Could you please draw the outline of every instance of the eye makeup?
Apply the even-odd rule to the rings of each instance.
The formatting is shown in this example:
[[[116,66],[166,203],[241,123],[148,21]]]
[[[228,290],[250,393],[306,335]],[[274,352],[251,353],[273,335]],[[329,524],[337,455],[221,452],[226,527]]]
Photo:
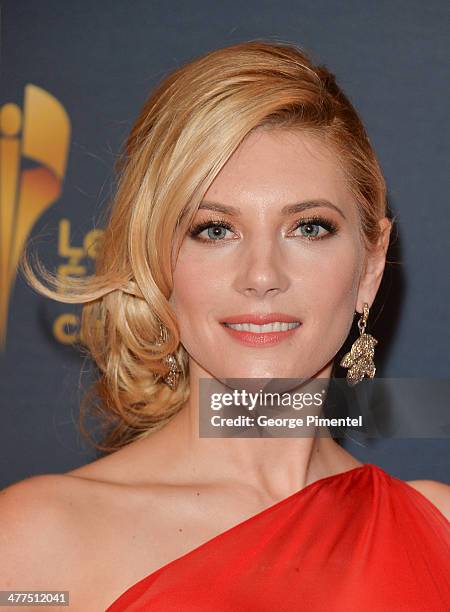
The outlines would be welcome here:
[[[291,231],[295,231],[298,229],[320,227],[325,228],[326,232],[323,236],[311,235],[293,236],[296,237],[302,237],[309,241],[313,241],[322,240],[330,237],[338,232],[338,227],[336,223],[320,215],[317,215],[300,219],[294,225]],[[212,228],[216,228],[236,232],[235,227],[223,218],[211,217],[203,221],[192,226],[188,231],[189,236],[193,239],[203,243],[207,243],[211,244],[228,242],[217,236],[217,240],[200,237],[200,234],[205,230]]]

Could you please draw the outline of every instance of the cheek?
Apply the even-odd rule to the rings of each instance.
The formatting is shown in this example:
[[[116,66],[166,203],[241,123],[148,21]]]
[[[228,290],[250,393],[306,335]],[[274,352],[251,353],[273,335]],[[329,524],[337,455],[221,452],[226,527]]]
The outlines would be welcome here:
[[[313,271],[309,274],[304,286],[308,293],[308,297],[305,301],[307,305],[306,317],[307,321],[309,345],[314,349],[314,353],[325,363],[333,357],[345,341],[351,328],[358,289],[361,260],[360,252],[356,248],[343,250],[334,257],[321,261],[317,260]]]
[[[223,297],[226,293],[226,287],[229,286],[230,281],[226,273],[226,267],[218,260],[213,263],[206,257],[195,254],[186,250],[180,254],[173,276],[173,290],[169,301],[174,308],[179,324],[181,341],[186,348],[195,352],[195,348],[201,339],[205,340],[210,332],[210,323],[224,312]]]
[[[304,301],[309,314],[320,313],[324,314],[328,312],[337,314],[337,310],[344,309],[347,313],[352,310],[358,289],[361,263],[361,251],[357,244],[350,239],[340,242],[330,243],[322,249],[307,255],[301,263],[297,263],[298,277],[295,284],[305,292]]]
[[[189,266],[183,259],[183,263],[177,265],[174,272],[173,279],[174,284],[172,294],[169,300],[175,311],[179,325],[182,338],[187,325],[194,322],[195,314],[200,308],[200,304],[204,297],[202,293],[204,291],[205,283],[199,270],[194,267]]]
[[[316,270],[320,274],[321,272],[321,282],[316,285],[318,289],[322,307],[327,310],[339,308],[351,309],[357,292],[358,284],[358,272],[359,266],[358,261],[354,258],[339,257],[329,265],[322,270]]]

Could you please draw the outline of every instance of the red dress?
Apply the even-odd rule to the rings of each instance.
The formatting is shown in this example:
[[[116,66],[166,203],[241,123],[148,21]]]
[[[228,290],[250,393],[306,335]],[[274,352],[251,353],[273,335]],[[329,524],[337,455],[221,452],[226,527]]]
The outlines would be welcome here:
[[[107,608],[107,612],[131,611],[176,612],[289,612],[295,611],[324,612],[450,612],[450,523],[428,499],[405,482],[392,476],[373,464],[365,464],[348,471],[320,479],[218,535],[153,572],[129,588]]]

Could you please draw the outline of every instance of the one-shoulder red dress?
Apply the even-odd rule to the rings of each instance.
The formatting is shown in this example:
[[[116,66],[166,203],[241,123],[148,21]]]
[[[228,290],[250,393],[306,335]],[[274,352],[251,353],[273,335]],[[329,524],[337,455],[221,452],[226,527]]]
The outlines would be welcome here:
[[[365,464],[347,471],[318,480],[211,539],[153,572],[129,588],[107,608],[107,612],[131,611],[176,612],[371,612],[450,612],[450,522],[428,499],[407,483],[390,475],[374,464]]]

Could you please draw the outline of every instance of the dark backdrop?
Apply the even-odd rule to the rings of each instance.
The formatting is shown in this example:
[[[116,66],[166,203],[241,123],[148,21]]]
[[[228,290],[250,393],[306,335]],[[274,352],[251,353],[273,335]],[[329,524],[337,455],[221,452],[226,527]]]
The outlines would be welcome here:
[[[448,121],[448,4],[442,0],[354,1],[299,0],[195,1],[107,1],[15,0],[1,3],[1,76],[0,105],[15,103],[23,112],[25,87],[38,87],[67,113],[67,160],[60,183],[60,193],[28,230],[43,262],[60,273],[77,270],[78,274],[88,273],[94,260],[86,245],[111,194],[113,164],[136,115],[152,87],[178,65],[214,48],[257,38],[297,43],[306,49],[315,61],[326,63],[335,74],[364,120],[388,182],[390,208],[398,217],[399,232],[389,257],[395,260],[383,282],[383,293],[374,304],[371,333],[379,340],[377,375],[388,377],[448,378],[449,216],[446,176]],[[19,275],[10,287],[9,308],[3,331],[6,340],[0,354],[1,448],[0,487],[34,474],[63,472],[93,459],[95,454],[81,441],[75,425],[88,365],[70,344],[77,331],[78,308],[52,302],[30,290]],[[449,437],[432,439],[375,439],[362,445],[345,442],[348,449],[362,461],[373,462],[403,479],[427,478],[450,482]],[[18,203],[8,198],[4,168],[0,188],[0,249],[4,254],[17,235],[17,217],[5,218],[6,207]],[[61,136],[61,127],[50,107],[40,111],[41,149],[48,151]],[[22,172],[43,162],[22,156]],[[4,304],[8,286],[3,273],[1,290]]]

